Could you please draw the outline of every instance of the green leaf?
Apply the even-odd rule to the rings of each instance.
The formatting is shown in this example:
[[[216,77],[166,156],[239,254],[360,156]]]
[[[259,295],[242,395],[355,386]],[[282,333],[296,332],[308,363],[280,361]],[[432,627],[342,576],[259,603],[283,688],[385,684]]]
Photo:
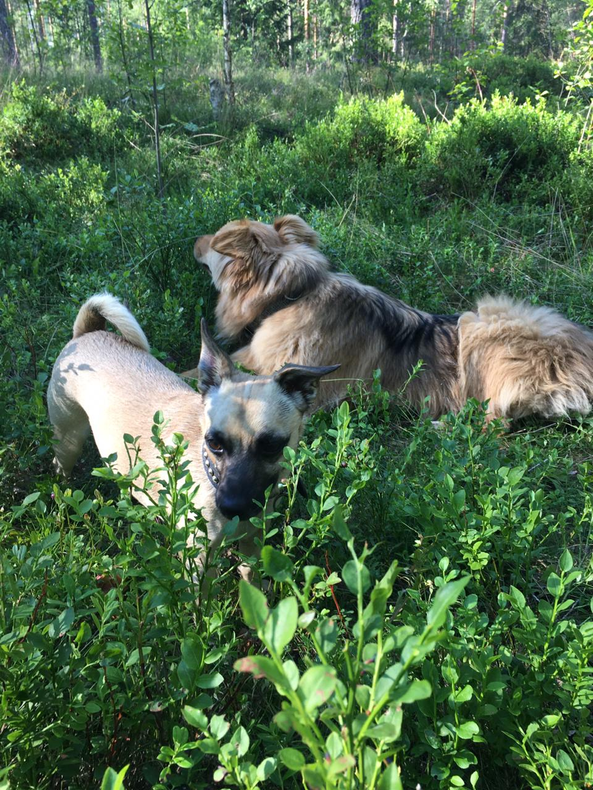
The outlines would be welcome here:
[[[556,573],[552,572],[549,576],[547,582],[547,588],[551,595],[556,598],[560,596],[564,585],[561,579]]]
[[[216,688],[221,685],[224,679],[220,673],[216,672],[217,673],[206,674],[199,676],[196,680],[195,684],[198,688],[205,689],[209,689]]]
[[[256,774],[258,781],[263,782],[269,778],[276,768],[276,758],[272,757],[267,757],[258,765]]]
[[[333,527],[335,532],[342,540],[347,541],[351,539],[352,535],[344,519],[343,512],[343,505],[339,504],[335,509],[333,516]]]
[[[514,605],[520,610],[524,609],[526,605],[526,600],[524,594],[517,588],[511,585],[509,591],[509,597]]]
[[[69,607],[62,611],[61,614],[56,617],[49,626],[48,633],[50,637],[55,638],[62,636],[69,630],[74,621],[74,608]]]
[[[201,739],[197,742],[199,750],[206,754],[219,754],[220,750],[220,746],[218,742],[213,738],[205,738]]]
[[[350,560],[344,566],[342,570],[342,577],[348,588],[353,594],[358,595],[359,587],[359,580],[358,567],[360,570],[360,582],[363,594],[369,589],[371,583],[370,576],[368,569],[358,561]]]
[[[276,688],[283,694],[290,689],[288,681],[269,657],[257,655],[255,656],[250,656],[239,659],[233,664],[236,671],[243,672],[248,672],[252,674],[257,678],[264,677],[275,684]]]
[[[230,741],[236,752],[239,757],[243,756],[248,752],[250,741],[248,734],[243,726],[239,726],[231,737]]]
[[[559,566],[562,572],[566,572],[570,571],[573,566],[573,559],[571,554],[569,550],[565,549],[562,554],[559,561]]]
[[[101,790],[124,790],[124,778],[129,768],[128,764],[117,773],[111,768],[109,768],[105,771],[101,785]]]
[[[189,634],[183,641],[181,647],[181,653],[186,665],[192,670],[200,671],[203,665],[204,651],[201,640],[197,634]]]
[[[342,755],[345,745],[344,741],[340,734],[334,731],[332,731],[326,740],[325,747],[326,745],[326,752],[332,760],[337,758]]]
[[[472,721],[468,721],[454,727],[455,731],[459,737],[465,740],[468,740],[479,733],[479,725]]]
[[[290,558],[270,545],[267,545],[262,548],[261,555],[265,573],[279,583],[288,581],[292,578],[294,567]]]
[[[575,767],[573,762],[571,758],[565,750],[559,749],[556,755],[556,759],[560,768],[563,773],[568,773],[574,771]]]
[[[281,749],[278,753],[278,757],[283,764],[292,771],[298,771],[302,769],[306,762],[304,757],[301,752],[293,748],[288,747]]]
[[[182,710],[182,714],[185,719],[190,725],[203,732],[208,729],[208,720],[206,716],[202,711],[190,706],[185,706]]]
[[[210,721],[209,729],[213,737],[219,740],[223,738],[230,728],[230,724],[226,721],[222,715],[213,715]]]
[[[378,615],[382,618],[385,612],[386,603],[392,592],[394,582],[399,572],[397,559],[395,560],[379,582],[376,583],[371,593],[371,597],[369,603],[364,611],[364,617],[365,621],[374,615]]]
[[[307,765],[302,770],[302,776],[308,790],[325,790],[326,786],[325,778],[322,772],[313,765]]]
[[[290,687],[292,690],[296,690],[298,686],[300,675],[299,671],[297,666],[293,660],[289,659],[283,663],[283,668]]]
[[[544,716],[541,720],[542,725],[551,729],[555,727],[558,724],[562,717],[558,714],[551,714]]]
[[[269,612],[269,616],[265,625],[262,639],[268,648],[279,656],[292,639],[296,630],[298,617],[298,605],[295,597],[290,597],[281,600],[277,607]]]
[[[396,662],[387,669],[379,679],[376,688],[376,696],[379,700],[387,693],[390,691],[396,680],[402,672],[403,667],[400,662]]]
[[[307,711],[311,712],[327,702],[334,692],[337,682],[335,669],[332,667],[318,665],[310,668],[304,673],[300,681],[298,691]]]
[[[315,632],[316,637],[324,654],[328,655],[333,651],[337,644],[338,630],[336,622],[333,618],[327,618],[320,623]]]
[[[434,629],[438,629],[444,624],[448,610],[456,601],[471,578],[467,576],[460,579],[449,582],[439,589],[436,594],[427,615],[427,623]]]
[[[183,727],[173,726],[173,741],[176,746],[182,746],[188,743],[189,735],[187,728]]]
[[[177,674],[180,682],[184,688],[191,690],[195,684],[196,676],[196,671],[189,668],[182,658],[177,667]]]
[[[413,680],[408,687],[404,689],[400,686],[397,691],[393,696],[394,701],[396,701],[400,704],[406,704],[430,697],[432,693],[432,690],[430,682],[426,680]]]
[[[453,701],[458,704],[469,701],[473,695],[473,691],[472,687],[468,684],[462,689],[456,691],[453,695]]]
[[[464,489],[460,489],[453,495],[453,506],[456,513],[459,514],[461,513],[465,506],[466,494]]]
[[[356,760],[352,754],[345,754],[332,761],[327,768],[329,777],[334,776],[347,771],[356,765]]]
[[[245,623],[250,627],[256,629],[261,638],[262,633],[269,614],[267,602],[264,594],[254,586],[242,580],[239,583],[239,597]]]
[[[403,790],[397,765],[395,762],[392,762],[382,774],[378,783],[378,790]]]

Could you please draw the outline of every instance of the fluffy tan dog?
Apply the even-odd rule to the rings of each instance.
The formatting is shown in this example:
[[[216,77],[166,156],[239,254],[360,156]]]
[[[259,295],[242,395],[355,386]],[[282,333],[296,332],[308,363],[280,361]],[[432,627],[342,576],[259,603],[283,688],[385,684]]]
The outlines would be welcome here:
[[[480,301],[474,311],[452,316],[433,315],[415,309],[346,274],[331,271],[326,257],[319,251],[317,234],[299,217],[290,215],[277,219],[272,226],[247,220],[230,222],[213,235],[200,237],[193,248],[196,259],[206,265],[220,294],[217,307],[217,327],[220,337],[250,342],[233,355],[233,360],[258,373],[270,373],[286,360],[319,365],[335,359],[341,363],[340,379],[326,380],[319,389],[317,406],[343,398],[351,381],[370,381],[374,370],[381,369],[383,386],[392,391],[399,391],[420,359],[424,368],[408,385],[404,394],[418,408],[429,398],[429,410],[434,417],[458,408],[470,397],[489,401],[489,416],[508,419],[533,414],[556,418],[574,411],[587,414],[593,402],[593,333],[548,308],[531,306],[504,296],[488,297]]]
[[[102,458],[117,452],[116,468],[126,473],[133,462],[123,439],[125,433],[139,438],[140,456],[152,470],[164,465],[151,438],[154,413],[162,410],[167,426],[166,442],[174,432],[180,432],[189,443],[185,456],[194,482],[200,484],[194,504],[207,521],[211,550],[220,543],[222,527],[234,516],[245,522],[260,511],[267,489],[280,481],[284,446],[296,447],[304,426],[306,412],[315,397],[317,383],[322,376],[334,371],[337,366],[312,368],[289,364],[270,376],[252,376],[238,371],[228,356],[215,345],[202,322],[202,348],[197,373],[199,393],[151,356],[146,336],[132,315],[116,298],[106,293],[91,297],[81,308],[74,326],[73,336],[55,363],[48,391],[48,409],[56,440],[55,459],[56,468],[67,476],[80,454],[84,440],[91,431]],[[254,555],[253,534],[246,524],[240,550],[247,555]],[[122,335],[104,331],[106,320],[118,329]],[[139,491],[137,499],[147,505],[147,497]]]

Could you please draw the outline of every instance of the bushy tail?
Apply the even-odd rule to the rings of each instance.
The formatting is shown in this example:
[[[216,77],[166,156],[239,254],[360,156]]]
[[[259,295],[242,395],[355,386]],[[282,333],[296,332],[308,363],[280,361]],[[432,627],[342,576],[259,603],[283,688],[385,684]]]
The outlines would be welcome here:
[[[73,329],[73,339],[86,333],[104,329],[107,321],[115,327],[129,343],[149,353],[150,348],[147,338],[136,320],[128,309],[115,297],[108,293],[101,293],[90,297],[81,308],[75,321]]]

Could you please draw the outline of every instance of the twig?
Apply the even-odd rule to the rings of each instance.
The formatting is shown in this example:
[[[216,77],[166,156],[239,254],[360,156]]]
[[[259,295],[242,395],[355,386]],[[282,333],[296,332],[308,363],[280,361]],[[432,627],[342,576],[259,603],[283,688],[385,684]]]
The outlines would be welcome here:
[[[331,593],[335,606],[343,627],[346,632],[348,631],[347,627],[342,614],[341,609],[334,591],[334,585],[329,585]],[[325,553],[326,565],[328,575],[328,579],[332,572],[329,563],[328,553],[326,549]]]

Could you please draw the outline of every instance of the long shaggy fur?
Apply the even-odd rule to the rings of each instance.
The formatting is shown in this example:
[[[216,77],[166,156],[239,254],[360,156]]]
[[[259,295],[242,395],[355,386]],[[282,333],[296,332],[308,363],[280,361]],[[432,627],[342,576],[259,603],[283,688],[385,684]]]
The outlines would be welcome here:
[[[250,342],[234,354],[233,360],[258,373],[269,373],[288,359],[306,365],[323,365],[334,359],[341,362],[340,378],[321,383],[317,405],[340,400],[354,380],[370,381],[374,369],[381,369],[383,386],[392,391],[399,391],[420,359],[423,363],[422,371],[406,386],[405,395],[418,408],[429,398],[429,412],[435,416],[457,409],[470,397],[489,402],[489,415],[508,419],[534,413],[547,417],[564,415],[572,411],[588,413],[593,402],[593,333],[548,308],[536,307],[502,296],[483,298],[475,310],[458,316],[434,315],[415,309],[346,274],[332,272],[325,256],[317,249],[317,234],[299,217],[289,215],[276,220],[273,226],[245,220],[229,223],[214,235],[199,238],[195,247],[196,258],[207,265],[220,294],[217,309],[217,326],[220,336],[239,340],[251,335]]]

